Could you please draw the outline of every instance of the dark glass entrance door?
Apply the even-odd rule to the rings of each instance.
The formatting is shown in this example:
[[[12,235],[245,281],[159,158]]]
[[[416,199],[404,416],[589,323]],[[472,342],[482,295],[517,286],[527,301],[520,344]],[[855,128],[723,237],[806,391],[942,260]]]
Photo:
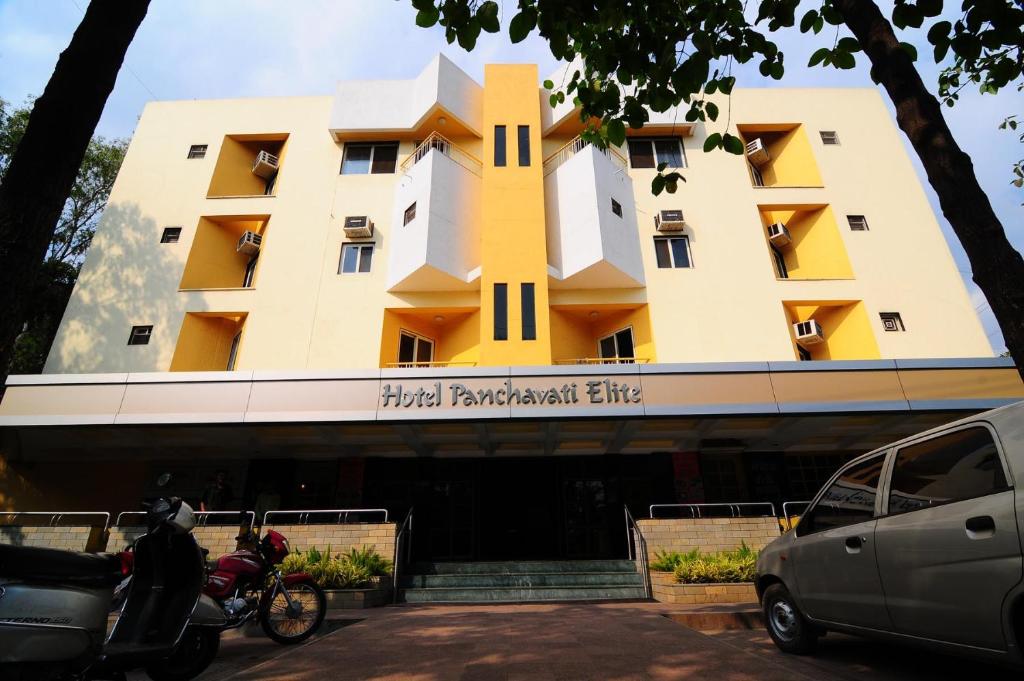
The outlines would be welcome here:
[[[548,559],[558,556],[558,513],[553,460],[532,459],[482,460],[479,467],[480,495],[478,501],[480,512],[480,523],[477,529],[480,550],[477,557],[482,560],[509,560]]]

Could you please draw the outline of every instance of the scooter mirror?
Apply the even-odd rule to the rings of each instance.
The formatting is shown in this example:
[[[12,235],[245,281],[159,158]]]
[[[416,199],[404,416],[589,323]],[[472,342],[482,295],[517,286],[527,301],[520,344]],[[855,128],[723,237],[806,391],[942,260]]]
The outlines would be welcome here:
[[[168,472],[163,472],[157,479],[156,483],[157,487],[161,488],[165,488],[170,484],[172,479],[172,475]]]

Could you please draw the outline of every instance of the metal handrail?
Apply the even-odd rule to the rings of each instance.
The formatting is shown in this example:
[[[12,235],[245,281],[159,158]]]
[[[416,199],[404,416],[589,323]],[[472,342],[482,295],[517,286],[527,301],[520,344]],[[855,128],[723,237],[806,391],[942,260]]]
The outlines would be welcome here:
[[[408,553],[408,543],[411,539],[413,527],[412,521],[413,515],[413,508],[410,508],[405,518],[399,528],[395,538],[395,544],[393,566],[393,603],[398,603],[398,590],[399,574],[403,560],[403,545],[406,549],[404,555],[407,559]],[[407,537],[409,538],[404,544],[402,540]]]
[[[803,512],[806,512],[806,508],[811,504],[810,500],[806,501],[789,501],[783,502],[782,507],[783,518],[785,521],[788,529],[793,529],[794,526],[791,519],[792,515],[787,509],[792,505],[803,505],[804,507]]]
[[[482,172],[482,164],[480,160],[459,147],[437,132],[431,132],[400,165],[400,171],[405,174],[417,163],[425,157],[430,151],[435,150],[451,159],[462,167],[479,176]]]
[[[691,518],[700,518],[704,517],[700,511],[704,508],[728,508],[732,517],[745,517],[742,511],[743,507],[767,507],[771,510],[769,514],[761,514],[761,516],[745,516],[748,517],[757,517],[776,516],[775,507],[772,502],[732,502],[728,503],[710,503],[688,504],[654,504],[649,507],[649,518],[654,519],[654,510],[657,508],[685,508],[691,511]]]
[[[62,511],[28,512],[6,511],[0,511],[0,516],[9,516],[13,517],[24,516],[50,516],[46,526],[51,527],[56,527],[65,516],[101,516],[104,518],[103,529],[105,531],[109,528],[110,512],[72,512]]]
[[[210,516],[230,516],[235,518],[239,517],[242,511],[194,511],[194,515],[196,519],[195,526],[202,527],[208,526]],[[122,527],[122,518],[129,516],[141,516],[144,520],[146,513],[141,511],[131,511],[129,512],[122,512],[118,514],[115,520],[114,527]],[[255,521],[255,513],[252,511],[245,511],[249,521],[249,528],[252,529]],[[142,524],[128,526],[136,527]]]
[[[642,531],[630,512],[628,506],[624,504],[627,538],[627,553],[630,560],[640,560],[645,597],[650,599],[652,595],[651,590],[648,559],[647,543]]]
[[[388,510],[384,508],[354,508],[352,509],[313,509],[291,510],[272,510],[265,513],[263,519],[263,525],[269,524],[269,516],[276,514],[298,514],[299,518],[297,524],[308,524],[310,514],[320,515],[325,514],[337,514],[337,523],[347,523],[349,515],[355,513],[383,513],[383,522],[388,522]]]
[[[631,357],[612,357],[596,358],[586,357],[584,358],[576,358],[570,359],[554,360],[555,365],[569,365],[612,364],[645,364],[649,362],[649,358]]]
[[[384,368],[441,368],[455,366],[476,366],[476,361],[426,361],[424,362],[389,362],[384,364]]]
[[[546,176],[550,174],[576,154],[592,144],[581,137],[577,136],[554,152],[543,161],[543,175]],[[625,158],[618,151],[611,147],[606,147],[599,150],[612,160],[620,169],[625,170],[628,164]]]

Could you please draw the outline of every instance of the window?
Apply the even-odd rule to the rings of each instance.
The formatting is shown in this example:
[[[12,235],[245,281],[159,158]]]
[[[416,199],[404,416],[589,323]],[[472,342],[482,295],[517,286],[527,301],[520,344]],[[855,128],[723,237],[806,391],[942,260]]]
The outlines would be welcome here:
[[[755,166],[748,162],[748,169],[750,173],[753,186],[761,187],[765,186],[763,176],[759,169]]]
[[[861,215],[848,215],[847,217],[850,228],[853,231],[868,231],[869,228],[865,216]]]
[[[361,244],[347,243],[342,246],[341,258],[338,273],[370,273],[373,249],[373,244]]]
[[[881,469],[885,458],[883,454],[851,466],[844,470],[825,492],[817,503],[801,520],[797,528],[798,536],[838,528],[871,520],[874,516],[874,510]]]
[[[525,167],[530,165],[530,137],[528,125],[520,125],[518,128],[518,148],[519,166]]]
[[[819,131],[820,136],[823,144],[826,145],[839,145],[839,139],[836,131]]]
[[[152,325],[146,325],[144,326],[133,326],[131,329],[128,341],[128,345],[145,345],[149,344],[153,327]]]
[[[611,207],[613,214],[621,218],[623,216],[621,204],[613,198],[611,200]]]
[[[660,237],[654,239],[657,264],[658,268],[688,268],[692,267],[687,235],[677,237]]]
[[[188,152],[187,157],[189,159],[204,159],[208,148],[208,145],[203,144],[201,145],[191,145]]]
[[[880,317],[882,322],[883,328],[886,332],[901,332],[905,331],[905,327],[899,312],[881,312]]]
[[[890,514],[908,512],[996,493],[1009,489],[997,448],[990,431],[983,427],[970,427],[900,448],[895,457],[887,510]]]
[[[231,343],[226,369],[228,371],[234,371],[241,334],[240,330],[233,338]]]
[[[416,202],[413,202],[404,212],[403,222],[403,226],[407,225],[415,219],[416,213]]]
[[[633,336],[631,327],[627,327],[608,336],[601,338],[598,343],[599,358],[610,360],[610,363],[633,363],[634,356],[634,347]]]
[[[380,143],[349,143],[345,145],[345,150],[341,168],[341,174],[388,174],[395,173],[398,150],[398,142],[384,142]]]
[[[399,366],[406,367],[421,365],[428,365],[433,362],[433,355],[434,341],[404,330],[400,332],[398,359]]]
[[[182,229],[181,227],[164,227],[161,237],[160,243],[177,243],[179,242]]]
[[[535,285],[532,283],[521,283],[521,302],[522,336],[522,340],[536,340],[535,299]]]
[[[663,162],[670,168],[686,168],[685,154],[679,138],[672,137],[670,138],[636,138],[628,140],[628,146],[631,168],[655,168]]]
[[[508,340],[508,311],[507,284],[503,283],[496,283],[494,286],[494,340]]]
[[[255,256],[248,261],[245,269],[242,286],[244,288],[248,288],[252,286],[257,260]]]
[[[502,125],[496,125],[494,135],[494,164],[497,168],[506,166],[506,128]]]
[[[770,248],[778,277],[784,279],[788,279],[788,268],[787,268],[784,255],[778,247],[773,244],[769,243]]]
[[[785,454],[786,475],[789,487],[789,491],[793,498],[806,499],[812,499],[817,492],[844,463],[844,458],[838,454]]]

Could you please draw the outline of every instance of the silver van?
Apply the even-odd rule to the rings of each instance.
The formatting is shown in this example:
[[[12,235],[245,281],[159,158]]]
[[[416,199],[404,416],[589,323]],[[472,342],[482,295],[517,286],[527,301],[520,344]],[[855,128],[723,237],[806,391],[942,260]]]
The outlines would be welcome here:
[[[942,426],[870,452],[842,467],[818,493],[794,529],[766,546],[757,560],[756,586],[769,634],[780,649],[803,655],[813,651],[819,637],[830,630],[920,644],[937,649],[1021,666],[1024,635],[1024,584],[1022,580],[1022,533],[1024,529],[1024,401]]]

